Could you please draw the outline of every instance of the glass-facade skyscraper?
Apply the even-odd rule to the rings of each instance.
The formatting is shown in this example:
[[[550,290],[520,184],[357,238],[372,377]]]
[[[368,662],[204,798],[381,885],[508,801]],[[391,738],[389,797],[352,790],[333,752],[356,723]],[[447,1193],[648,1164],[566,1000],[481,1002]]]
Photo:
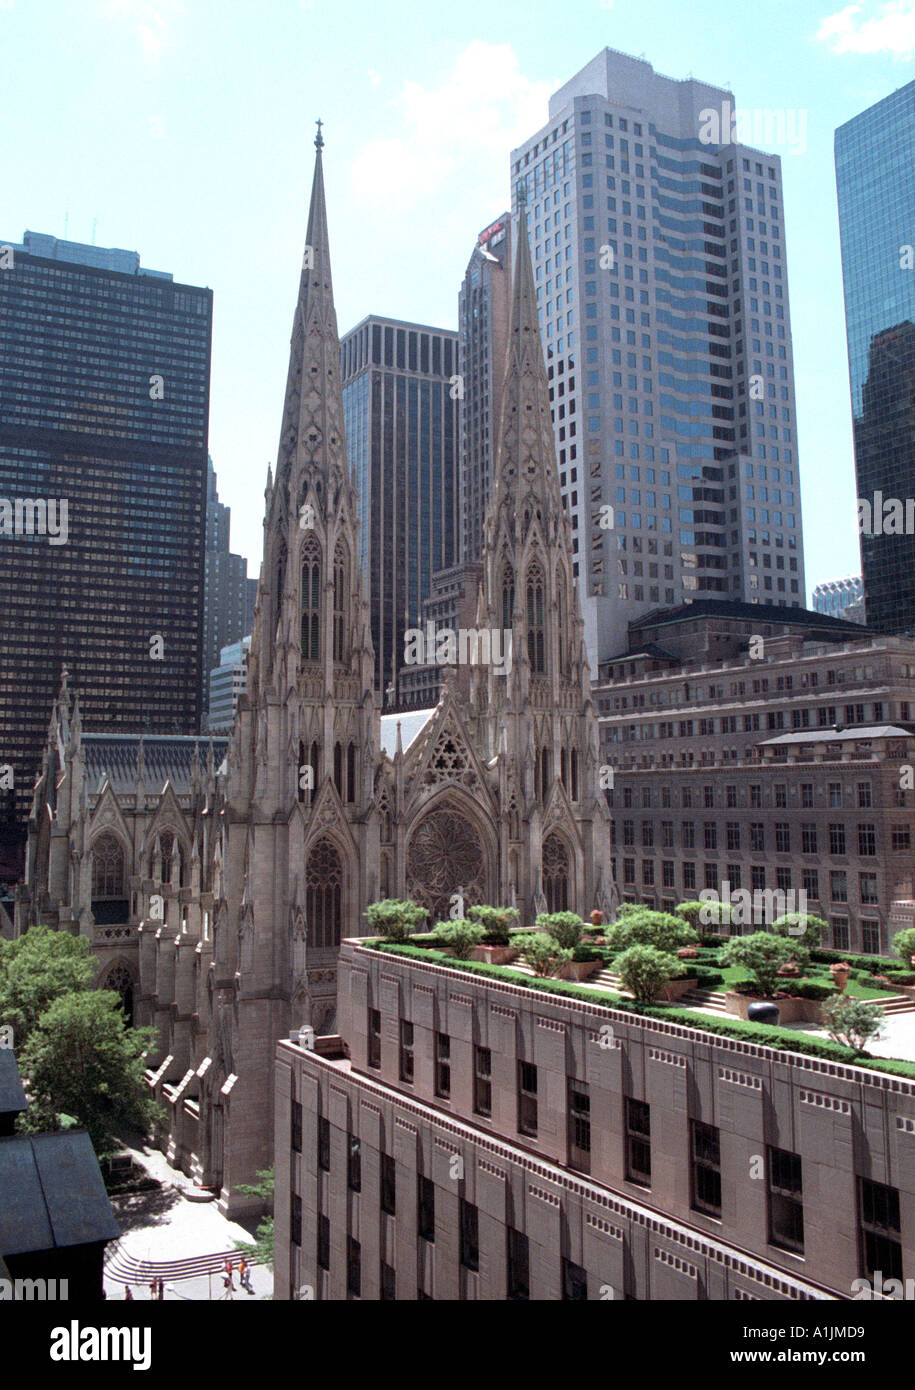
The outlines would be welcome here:
[[[26,231],[23,243],[0,245],[0,760],[14,780],[4,804],[4,874],[14,876],[21,829],[64,666],[79,697],[83,725],[101,733],[195,734],[199,729],[202,683],[201,660],[212,295],[209,289],[175,283],[170,274],[141,269],[137,253],[79,245]]]
[[[915,494],[915,191],[915,82],[911,82],[838,128],[834,140],[856,465],[862,569],[868,627],[887,633],[915,632],[915,536],[901,532],[883,509],[894,499],[903,507]]]
[[[549,375],[561,490],[572,521],[573,547],[591,663],[626,649],[628,623],[652,610],[704,598],[803,607],[805,592],[782,175],[779,156],[739,143],[734,94],[698,81],[664,78],[643,60],[605,49],[551,97],[548,122],[511,154],[512,207],[524,186],[543,344]],[[760,122],[759,142],[780,133]]]
[[[367,585],[375,656],[376,692],[388,707],[399,701],[399,672],[404,660],[404,631],[420,624],[422,602],[430,595],[433,574],[457,563],[458,374],[458,333],[370,315],[341,339],[341,372],[347,448],[352,480],[358,494],[360,561]]]

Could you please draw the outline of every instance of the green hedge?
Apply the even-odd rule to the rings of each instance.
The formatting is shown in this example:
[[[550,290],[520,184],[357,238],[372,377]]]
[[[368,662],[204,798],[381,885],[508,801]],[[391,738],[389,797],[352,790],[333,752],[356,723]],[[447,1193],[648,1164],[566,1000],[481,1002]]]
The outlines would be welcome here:
[[[898,969],[900,965],[898,958],[881,958],[870,956],[845,953],[830,949],[820,948],[815,948],[810,953],[811,960],[817,963],[828,965],[834,963],[846,962],[855,969],[865,971],[871,974],[882,974],[894,969]]]
[[[446,953],[378,940],[367,940],[363,943],[371,949],[442,965],[457,971],[477,974],[537,992],[569,997],[594,1005],[680,1024],[694,1030],[733,1038],[783,1051],[793,1052],[865,1067],[915,1079],[915,1063],[892,1059],[873,1058],[827,1039],[814,1039],[790,1029],[711,1015],[700,1015],[692,1011],[665,1006],[640,1004],[607,991],[601,991],[571,982],[534,977],[505,966],[470,961],[458,962]]]

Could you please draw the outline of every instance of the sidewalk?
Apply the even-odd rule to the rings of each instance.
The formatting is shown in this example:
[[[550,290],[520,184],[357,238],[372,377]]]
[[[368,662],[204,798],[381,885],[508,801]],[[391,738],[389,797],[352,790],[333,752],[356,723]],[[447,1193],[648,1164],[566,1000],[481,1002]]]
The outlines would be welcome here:
[[[237,1266],[244,1253],[235,1249],[235,1240],[254,1246],[251,1232],[220,1214],[215,1201],[200,1200],[200,1193],[183,1173],[171,1167],[159,1150],[131,1147],[133,1159],[163,1186],[149,1191],[112,1198],[112,1205],[123,1236],[107,1250],[104,1286],[108,1300],[124,1300],[126,1281],[135,1300],[151,1300],[150,1280],[161,1276],[165,1284],[165,1300],[240,1300],[273,1298],[273,1270],[256,1265],[250,1268],[251,1294],[239,1287]],[[233,1291],[224,1289],[223,1261],[228,1255],[235,1267]],[[196,1200],[185,1195],[194,1192]]]

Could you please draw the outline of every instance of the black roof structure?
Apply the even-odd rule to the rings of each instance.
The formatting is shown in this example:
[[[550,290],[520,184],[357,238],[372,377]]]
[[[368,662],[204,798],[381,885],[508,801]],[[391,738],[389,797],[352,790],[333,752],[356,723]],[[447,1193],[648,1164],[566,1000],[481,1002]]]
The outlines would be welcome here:
[[[54,1133],[0,1138],[0,1255],[9,1256],[109,1241],[120,1236],[89,1135],[81,1129]]]
[[[27,1110],[27,1102],[13,1051],[9,1048],[0,1048],[0,1115],[17,1115]]]

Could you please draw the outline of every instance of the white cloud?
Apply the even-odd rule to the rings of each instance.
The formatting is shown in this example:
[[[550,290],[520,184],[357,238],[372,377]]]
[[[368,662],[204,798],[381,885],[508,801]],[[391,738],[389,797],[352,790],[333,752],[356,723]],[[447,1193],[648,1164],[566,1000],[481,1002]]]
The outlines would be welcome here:
[[[399,212],[427,201],[447,188],[475,186],[487,208],[505,201],[508,178],[509,150],[547,122],[548,98],[560,82],[534,82],[524,76],[511,45],[474,40],[456,57],[452,68],[430,86],[408,81],[391,103],[390,133],[367,141],[350,165],[353,190],[365,203],[376,201],[387,209],[399,201]]]
[[[853,3],[827,17],[822,23],[817,33],[817,39],[827,44],[834,53],[880,54],[887,53],[901,59],[911,58],[915,52],[915,0],[890,0],[877,8],[877,12],[863,18],[864,3]]]
[[[174,25],[183,8],[180,0],[104,0],[102,11],[105,18],[124,22],[135,30],[145,58],[153,65],[158,63],[166,49],[174,46]]]

